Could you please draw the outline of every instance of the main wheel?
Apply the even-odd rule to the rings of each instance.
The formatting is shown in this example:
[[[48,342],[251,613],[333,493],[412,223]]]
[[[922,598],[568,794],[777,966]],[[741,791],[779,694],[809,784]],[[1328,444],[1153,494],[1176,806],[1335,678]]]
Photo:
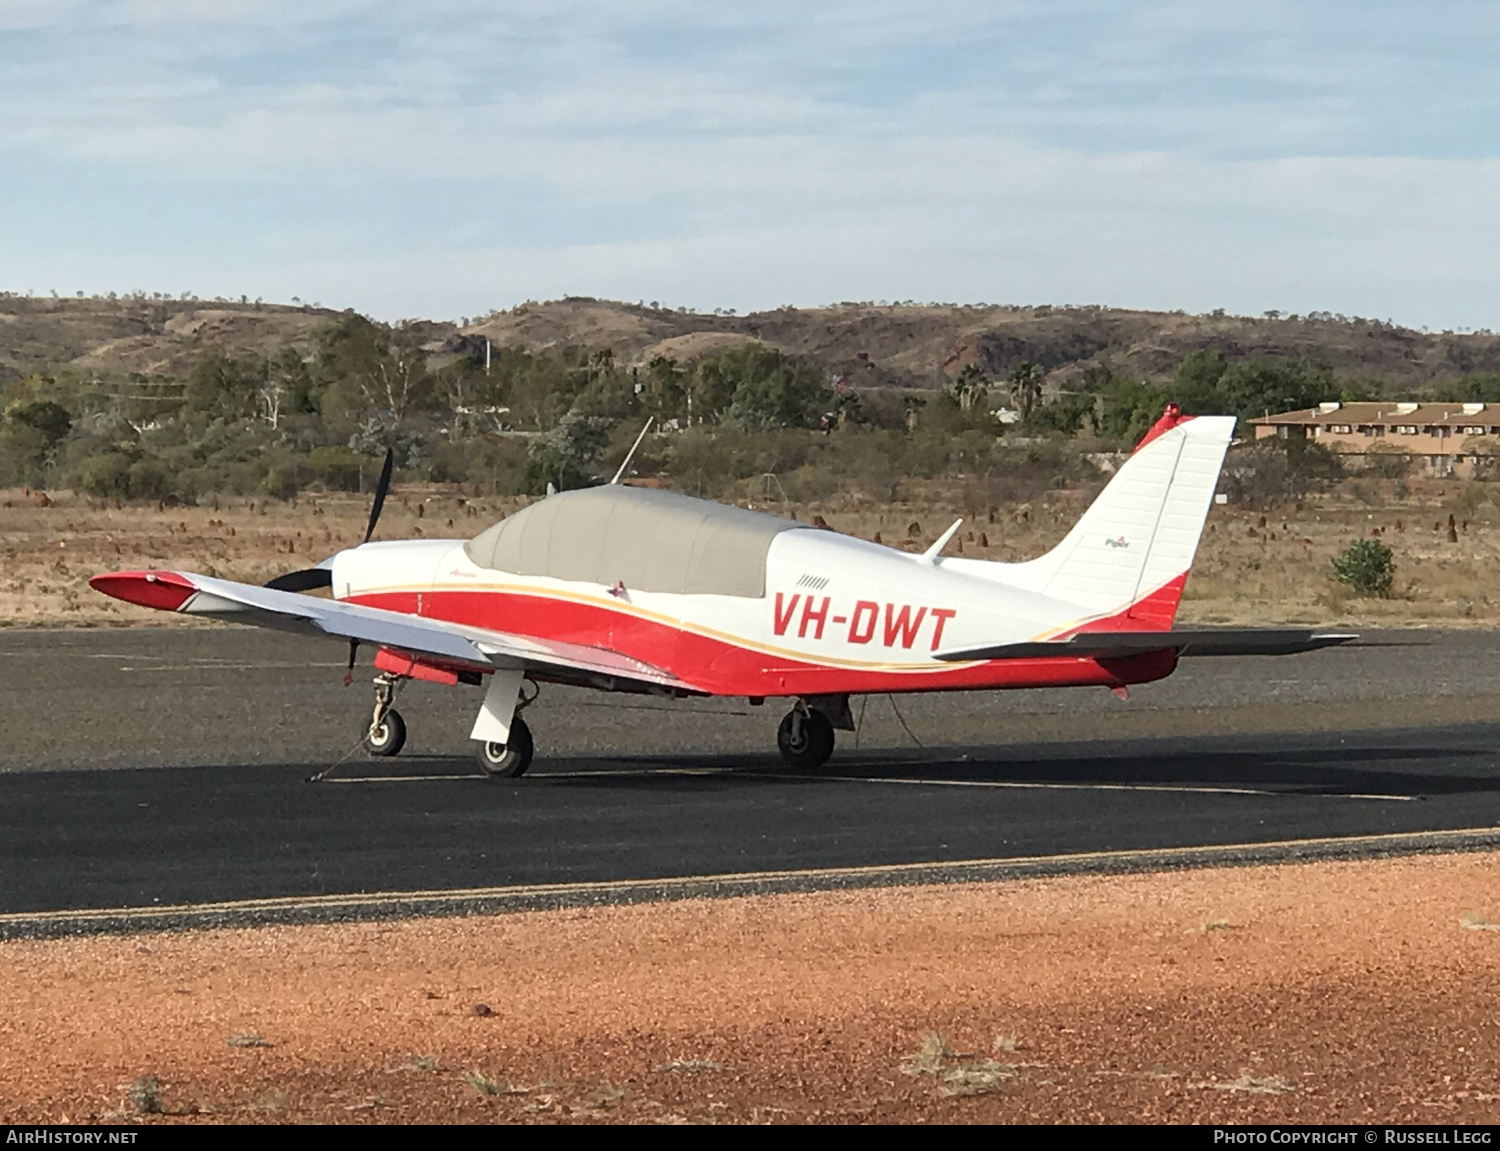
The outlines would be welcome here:
[[[828,718],[819,711],[810,708],[801,719],[800,732],[794,738],[794,724],[795,712],[788,713],[780,723],[777,735],[778,746],[784,761],[795,767],[815,768],[825,763],[833,753],[835,742],[834,728]]]
[[[401,750],[406,739],[406,726],[402,717],[394,708],[388,708],[379,724],[366,732],[364,743],[371,754],[384,757],[394,756]]]
[[[490,741],[480,742],[476,757],[480,766],[489,776],[514,778],[522,776],[530,766],[533,756],[533,740],[528,725],[518,715],[512,719],[508,742],[503,744]]]

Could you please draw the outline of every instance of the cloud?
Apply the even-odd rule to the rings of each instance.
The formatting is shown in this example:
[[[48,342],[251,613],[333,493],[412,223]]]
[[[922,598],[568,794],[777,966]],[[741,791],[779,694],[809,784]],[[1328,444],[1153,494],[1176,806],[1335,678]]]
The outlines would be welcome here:
[[[1332,310],[1492,324],[1500,293],[1478,253],[1500,241],[1493,205],[1500,83],[1490,62],[1500,41],[1500,15],[1492,5],[1458,0],[1435,13],[1396,3],[1006,3],[831,0],[830,4],[446,0],[419,6],[337,0],[123,0],[42,4],[0,0],[0,191],[14,210],[0,240],[26,280],[106,264],[268,297],[295,279],[297,295],[363,301],[389,315],[467,309],[564,290],[733,304],[920,295]]]

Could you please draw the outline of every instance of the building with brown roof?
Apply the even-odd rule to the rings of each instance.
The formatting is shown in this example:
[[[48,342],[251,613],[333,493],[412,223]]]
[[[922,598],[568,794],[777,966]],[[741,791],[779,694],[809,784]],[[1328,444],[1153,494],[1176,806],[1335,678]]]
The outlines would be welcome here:
[[[1434,475],[1470,475],[1500,460],[1500,404],[1468,403],[1369,402],[1346,403],[1330,402],[1313,407],[1249,420],[1257,439],[1301,437],[1316,442],[1341,455],[1361,457],[1404,457]]]

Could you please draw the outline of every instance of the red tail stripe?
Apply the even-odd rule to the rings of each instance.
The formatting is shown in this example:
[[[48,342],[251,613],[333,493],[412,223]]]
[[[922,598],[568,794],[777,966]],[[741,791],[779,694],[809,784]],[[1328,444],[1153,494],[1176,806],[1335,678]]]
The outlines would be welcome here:
[[[1190,421],[1195,417],[1182,415],[1179,406],[1175,403],[1167,405],[1162,416],[1153,424],[1133,450],[1132,454],[1139,451],[1157,438],[1182,424]]]
[[[1185,572],[1115,615],[1088,623],[1079,630],[1080,634],[1099,632],[1169,630],[1174,622],[1188,574]]]

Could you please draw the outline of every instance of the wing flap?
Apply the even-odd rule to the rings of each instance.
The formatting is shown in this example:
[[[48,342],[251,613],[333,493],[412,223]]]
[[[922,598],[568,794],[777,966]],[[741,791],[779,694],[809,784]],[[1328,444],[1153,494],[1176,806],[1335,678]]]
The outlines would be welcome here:
[[[1164,631],[1082,633],[1060,640],[995,645],[937,653],[937,659],[952,662],[986,660],[1070,657],[1077,658],[1119,658],[1175,648],[1181,656],[1290,655],[1341,644],[1357,638],[1355,634],[1318,632],[1306,629],[1271,629],[1187,628]]]

